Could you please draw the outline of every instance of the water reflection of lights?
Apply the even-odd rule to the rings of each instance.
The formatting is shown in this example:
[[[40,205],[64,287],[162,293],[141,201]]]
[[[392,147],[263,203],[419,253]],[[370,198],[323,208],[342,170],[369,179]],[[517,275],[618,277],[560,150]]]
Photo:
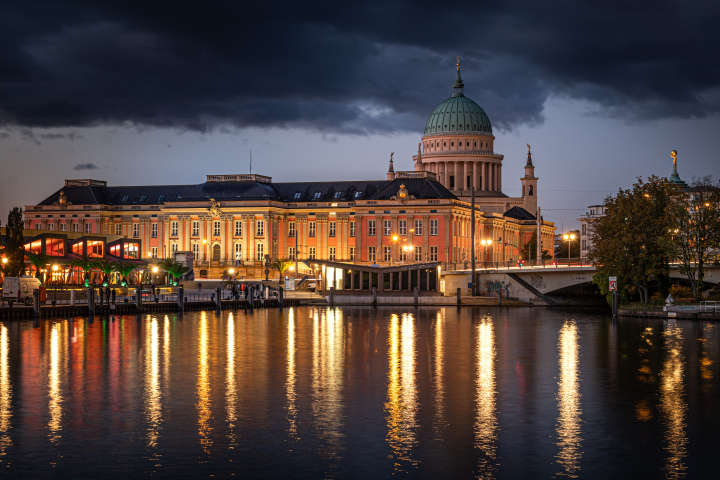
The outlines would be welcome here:
[[[49,403],[48,407],[50,416],[48,426],[50,433],[50,440],[57,443],[61,437],[60,433],[62,429],[62,411],[63,397],[61,391],[61,362],[62,358],[61,345],[62,332],[64,323],[54,323],[51,328],[50,339],[50,354],[49,352],[50,365],[48,377],[49,385],[48,398],[49,396]]]
[[[385,407],[388,432],[387,441],[392,450],[395,462],[394,469],[399,472],[406,471],[406,465],[413,465],[417,463],[411,456],[412,449],[417,442],[416,437],[417,391],[415,375],[415,328],[413,316],[409,314],[403,314],[402,319],[394,314],[390,318],[388,338],[388,354],[389,360],[388,383],[388,395]]]
[[[647,326],[640,337],[640,341],[638,349],[638,355],[640,362],[638,369],[638,381],[648,384],[654,384],[656,379],[651,367],[650,354],[654,351],[653,338],[653,328]],[[651,420],[653,416],[653,408],[648,400],[638,400],[635,405],[635,415],[638,420],[644,422]]]
[[[227,355],[226,378],[226,410],[229,433],[228,437],[231,445],[236,445],[236,434],[235,430],[237,418],[237,404],[238,400],[235,367],[235,324],[233,314],[229,312],[227,323]]]
[[[668,455],[665,462],[666,479],[684,478],[686,471],[685,458],[687,454],[686,448],[688,440],[686,431],[687,427],[686,420],[687,406],[684,400],[684,359],[682,353],[682,330],[674,323],[668,323],[663,331],[665,356],[661,373],[660,394],[660,408],[665,418],[666,431],[665,436],[665,449]]]
[[[287,368],[286,391],[287,404],[286,408],[288,421],[288,432],[291,438],[297,439],[297,414],[298,412],[296,402],[297,398],[296,387],[296,361],[295,357],[296,353],[296,340],[294,314],[294,310],[292,307],[288,313],[287,340],[287,350],[286,357]]]
[[[476,344],[476,364],[477,368],[476,379],[476,419],[474,427],[475,439],[475,446],[480,452],[478,470],[477,474],[478,478],[495,478],[497,470],[496,460],[497,456],[496,447],[498,423],[496,408],[495,339],[493,320],[488,315],[475,324]]]
[[[343,351],[344,340],[343,331],[342,315],[339,309],[327,309],[313,315],[313,376],[312,385],[313,393],[312,410],[318,437],[325,445],[321,450],[323,456],[327,458],[336,458],[340,453],[342,434],[342,421]]]
[[[157,446],[159,435],[159,428],[161,421],[161,400],[160,377],[160,347],[158,325],[158,319],[153,317],[148,319],[145,324],[146,331],[145,336],[145,399],[146,421],[148,426],[147,439],[147,443],[148,447],[153,448]]]
[[[12,446],[12,442],[9,432],[11,428],[12,408],[12,384],[10,380],[9,369],[9,340],[8,329],[4,324],[0,324],[0,463],[2,463],[7,449]]]
[[[205,452],[209,454],[209,449],[212,445],[212,429],[210,425],[211,413],[210,379],[209,376],[209,343],[208,320],[207,313],[203,311],[199,322],[198,349],[198,366],[197,389],[198,402],[196,407],[198,412],[198,430],[200,438],[200,442]]]
[[[442,439],[443,433],[446,423],[444,415],[445,411],[444,400],[445,395],[443,377],[444,372],[443,339],[443,320],[441,312],[438,310],[434,326],[435,341],[434,342],[434,385],[435,389],[434,402],[434,417],[433,428],[436,439]]]
[[[568,320],[562,326],[558,340],[560,376],[558,384],[558,393],[557,398],[559,413],[556,427],[559,451],[556,457],[563,470],[558,475],[573,478],[578,476],[582,454],[580,450],[581,444],[581,423],[580,419],[581,411],[579,385],[579,348],[577,326],[574,320]]]

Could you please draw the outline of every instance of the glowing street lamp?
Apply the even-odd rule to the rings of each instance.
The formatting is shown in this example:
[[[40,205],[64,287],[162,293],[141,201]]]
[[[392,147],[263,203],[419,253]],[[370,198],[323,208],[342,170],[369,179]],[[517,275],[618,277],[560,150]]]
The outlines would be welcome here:
[[[492,241],[491,239],[487,239],[487,240],[484,239],[480,241],[481,245],[483,245],[485,249],[485,267],[487,270],[487,265],[488,259],[487,250],[488,246],[492,245]]]
[[[571,243],[569,243],[575,239],[575,235],[573,234],[564,234],[563,237],[568,243],[568,267],[570,264],[570,260],[571,256],[570,252],[571,248]]]

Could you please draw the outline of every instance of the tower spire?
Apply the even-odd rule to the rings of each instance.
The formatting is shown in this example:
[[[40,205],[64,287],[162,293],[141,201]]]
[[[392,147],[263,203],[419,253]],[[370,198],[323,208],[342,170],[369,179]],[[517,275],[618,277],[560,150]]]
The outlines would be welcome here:
[[[387,173],[387,180],[394,180],[396,176],[394,169],[393,162],[393,158],[394,152],[390,153],[389,169]]]
[[[532,159],[531,152],[531,148],[529,144],[527,144],[528,150],[528,154],[526,166],[532,166]]]
[[[455,80],[453,84],[453,97],[457,97],[464,96],[464,91],[463,93],[464,85],[461,78],[460,69],[460,56],[457,56],[457,67]]]

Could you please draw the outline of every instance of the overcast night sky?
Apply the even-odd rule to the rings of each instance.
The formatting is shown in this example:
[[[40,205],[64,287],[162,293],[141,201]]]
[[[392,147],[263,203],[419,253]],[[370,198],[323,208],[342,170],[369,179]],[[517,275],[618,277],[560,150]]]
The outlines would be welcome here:
[[[107,179],[109,185],[194,184],[203,182],[207,174],[247,173],[252,149],[253,172],[270,176],[276,181],[385,179],[390,152],[395,152],[395,170],[413,170],[412,160],[430,112],[452,93],[456,56],[460,55],[465,94],[484,108],[493,125],[496,152],[504,155],[503,192],[519,197],[527,143],[531,144],[544,217],[567,230],[589,206],[651,174],[669,176],[672,170],[671,150],[678,149],[679,175],[688,182],[695,176],[720,176],[720,58],[720,3],[672,0],[532,1],[459,1],[448,4],[422,1],[332,2],[240,2],[236,1],[168,2],[32,0],[0,3],[0,160],[0,218],[4,227],[10,207],[39,203],[69,178]]]

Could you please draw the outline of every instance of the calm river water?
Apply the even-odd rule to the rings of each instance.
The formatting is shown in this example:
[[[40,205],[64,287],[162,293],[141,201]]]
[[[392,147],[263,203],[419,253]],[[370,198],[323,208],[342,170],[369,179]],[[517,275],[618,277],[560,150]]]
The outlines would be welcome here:
[[[300,308],[250,312],[213,312],[87,319],[0,322],[0,476],[8,478],[202,478],[471,478],[526,479],[567,477],[612,479],[665,478],[715,478],[720,462],[720,337],[716,324],[705,322],[621,319],[616,325],[605,315],[570,310],[473,308]]]

